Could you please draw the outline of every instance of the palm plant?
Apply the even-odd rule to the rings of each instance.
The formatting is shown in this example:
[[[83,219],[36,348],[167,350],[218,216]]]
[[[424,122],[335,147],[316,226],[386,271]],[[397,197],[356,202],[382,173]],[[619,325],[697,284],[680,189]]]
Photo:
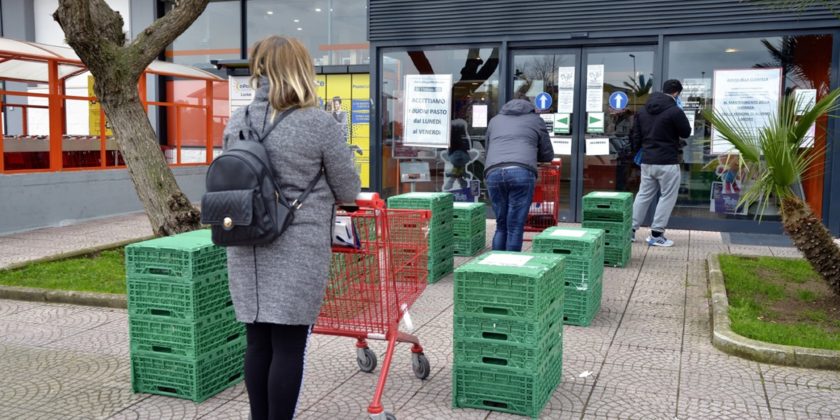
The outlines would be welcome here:
[[[805,148],[809,129],[817,120],[839,108],[840,88],[827,94],[801,116],[797,116],[797,111],[804,104],[797,104],[792,95],[788,95],[780,103],[778,112],[763,129],[756,130],[726,112],[705,110],[704,115],[722,137],[734,146],[744,163],[758,169],[756,182],[743,194],[740,204],[748,206],[757,202],[759,217],[763,214],[772,198],[776,197],[781,203],[781,217],[784,230],[817,273],[826,281],[835,294],[840,295],[840,248],[834,243],[832,235],[803,200],[798,197],[794,189],[823,150],[809,151]]]

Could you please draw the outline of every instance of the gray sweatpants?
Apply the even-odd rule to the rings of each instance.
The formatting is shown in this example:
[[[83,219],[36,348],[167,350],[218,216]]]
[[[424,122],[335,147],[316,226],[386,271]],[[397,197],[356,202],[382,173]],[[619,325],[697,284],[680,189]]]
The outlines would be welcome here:
[[[641,164],[641,181],[639,192],[636,196],[633,208],[633,229],[637,230],[647,214],[651,202],[660,191],[661,195],[655,210],[655,215],[650,230],[664,233],[677,199],[681,178],[680,168],[678,164],[667,165]]]

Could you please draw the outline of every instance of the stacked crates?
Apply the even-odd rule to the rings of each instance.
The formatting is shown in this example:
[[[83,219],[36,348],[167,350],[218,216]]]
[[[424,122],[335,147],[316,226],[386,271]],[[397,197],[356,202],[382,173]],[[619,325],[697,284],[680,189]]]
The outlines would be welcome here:
[[[583,197],[583,221],[582,226],[586,228],[601,229],[605,231],[605,251],[604,264],[615,267],[624,267],[630,259],[632,247],[630,241],[632,230],[633,194],[626,192],[592,192]]]
[[[533,252],[565,255],[564,286],[565,290],[563,319],[566,324],[588,327],[600,308],[602,292],[602,281],[604,269],[604,242],[603,231],[596,229],[552,227],[546,230],[535,237],[533,241]]]
[[[387,203],[388,208],[399,209],[420,209],[431,210],[432,216],[429,224],[427,264],[428,270],[428,283],[434,283],[452,272],[454,267],[453,226],[453,210],[454,196],[450,193],[421,193],[417,192],[399,195],[388,198]],[[399,249],[392,249],[392,252],[400,253]]]
[[[473,256],[485,248],[486,244],[486,205],[483,203],[475,203],[455,202],[453,210],[454,255],[463,256]]]
[[[454,320],[454,357],[452,390],[453,407],[486,409],[537,417],[561,380],[562,372],[563,326],[562,321],[564,294],[564,257],[556,255],[532,254],[509,252],[489,252],[458,268],[455,275]]]
[[[201,402],[243,379],[244,352],[246,344],[244,325],[236,321],[228,286],[226,251],[212,243],[209,230],[204,230],[132,244],[126,247],[126,263],[132,388],[136,392],[165,395]]]

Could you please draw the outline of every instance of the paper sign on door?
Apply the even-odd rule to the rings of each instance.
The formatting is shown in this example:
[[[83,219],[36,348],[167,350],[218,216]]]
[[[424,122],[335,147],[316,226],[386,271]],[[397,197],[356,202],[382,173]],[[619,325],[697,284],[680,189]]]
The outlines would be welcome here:
[[[571,155],[571,144],[572,138],[558,138],[556,137],[551,139],[552,144],[555,155]]]
[[[609,145],[609,138],[586,138],[586,156],[595,156],[608,155],[610,154]]]

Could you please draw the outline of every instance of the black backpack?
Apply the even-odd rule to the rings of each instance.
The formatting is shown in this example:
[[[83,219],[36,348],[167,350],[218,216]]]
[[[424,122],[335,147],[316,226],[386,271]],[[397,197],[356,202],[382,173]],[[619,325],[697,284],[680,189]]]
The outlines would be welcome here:
[[[299,198],[290,204],[282,195],[273,173],[268,155],[262,142],[275,127],[297,107],[286,110],[266,129],[264,120],[262,133],[258,134],[251,124],[249,112],[250,105],[246,110],[245,115],[247,130],[240,131],[238,141],[234,141],[227,150],[215,159],[209,167],[206,176],[206,191],[202,198],[201,222],[211,226],[213,244],[221,246],[262,245],[270,243],[280,236],[293,221],[295,210],[299,209],[302,203],[322,176],[323,170],[312,180]],[[266,118],[270,110],[266,110]]]

